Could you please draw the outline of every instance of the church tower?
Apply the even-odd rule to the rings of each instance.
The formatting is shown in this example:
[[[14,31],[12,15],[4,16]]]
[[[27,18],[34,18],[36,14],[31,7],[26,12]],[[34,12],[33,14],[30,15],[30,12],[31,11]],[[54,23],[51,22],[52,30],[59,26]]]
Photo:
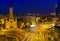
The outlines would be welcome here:
[[[7,29],[13,28],[17,28],[17,19],[14,15],[13,12],[13,8],[14,7],[10,6],[9,11],[9,15],[6,21],[6,25],[5,25]]]
[[[14,7],[10,6],[9,11],[9,18],[14,18],[13,12],[13,8]]]

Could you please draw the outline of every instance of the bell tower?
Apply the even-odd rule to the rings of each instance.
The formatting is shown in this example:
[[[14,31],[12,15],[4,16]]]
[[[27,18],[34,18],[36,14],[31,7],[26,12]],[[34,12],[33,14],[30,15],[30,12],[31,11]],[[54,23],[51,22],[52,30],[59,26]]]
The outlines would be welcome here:
[[[13,12],[13,8],[14,7],[10,6],[9,11],[9,18],[14,18]]]
[[[7,20],[6,21],[6,28],[10,29],[11,28],[17,28],[17,19],[14,15],[13,11],[13,7],[11,5],[9,8],[9,16]]]

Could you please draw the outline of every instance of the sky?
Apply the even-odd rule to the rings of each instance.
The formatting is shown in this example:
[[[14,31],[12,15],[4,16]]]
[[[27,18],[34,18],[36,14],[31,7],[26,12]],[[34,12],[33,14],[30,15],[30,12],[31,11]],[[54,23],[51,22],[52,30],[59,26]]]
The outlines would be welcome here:
[[[14,14],[18,14],[16,15],[22,14],[35,13],[39,13],[41,15],[48,15],[55,10],[55,7],[58,1],[56,0],[0,0],[0,14],[8,14],[9,12],[9,8],[11,4],[14,10]]]

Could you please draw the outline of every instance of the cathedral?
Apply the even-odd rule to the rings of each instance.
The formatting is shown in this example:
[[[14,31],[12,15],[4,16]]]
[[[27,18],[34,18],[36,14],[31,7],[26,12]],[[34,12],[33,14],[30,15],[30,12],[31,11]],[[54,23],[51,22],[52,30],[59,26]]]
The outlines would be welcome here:
[[[11,6],[10,5],[8,17],[4,16],[1,15],[0,18],[0,29],[4,28],[3,29],[5,28],[8,29],[13,28],[17,28],[17,18],[14,16],[13,11],[13,7]]]

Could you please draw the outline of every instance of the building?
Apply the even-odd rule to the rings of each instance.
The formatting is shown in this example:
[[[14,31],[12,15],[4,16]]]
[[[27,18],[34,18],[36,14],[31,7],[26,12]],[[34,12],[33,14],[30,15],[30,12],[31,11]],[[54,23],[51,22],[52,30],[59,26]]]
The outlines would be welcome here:
[[[48,23],[55,23],[55,19],[56,20],[59,18],[55,16],[55,12],[53,13],[50,14],[52,15],[44,17],[36,14],[37,15],[31,14],[25,15],[21,16],[23,15],[19,16],[15,16],[13,12],[13,7],[11,6],[10,5],[9,12],[8,16],[6,16],[0,15],[0,28],[4,28],[8,29],[13,28],[22,28],[20,27],[24,28],[25,26],[29,26],[29,28],[32,23],[34,25],[35,24]],[[58,11],[58,9],[56,10]],[[58,16],[58,12],[57,13]]]
[[[5,16],[1,15],[0,16],[0,29],[4,28],[3,29],[5,28]]]
[[[12,6],[10,6],[9,11],[9,16],[8,14],[9,18],[8,16],[5,23],[5,25],[7,29],[10,28],[17,28],[17,17],[16,19],[13,13],[13,9]]]

